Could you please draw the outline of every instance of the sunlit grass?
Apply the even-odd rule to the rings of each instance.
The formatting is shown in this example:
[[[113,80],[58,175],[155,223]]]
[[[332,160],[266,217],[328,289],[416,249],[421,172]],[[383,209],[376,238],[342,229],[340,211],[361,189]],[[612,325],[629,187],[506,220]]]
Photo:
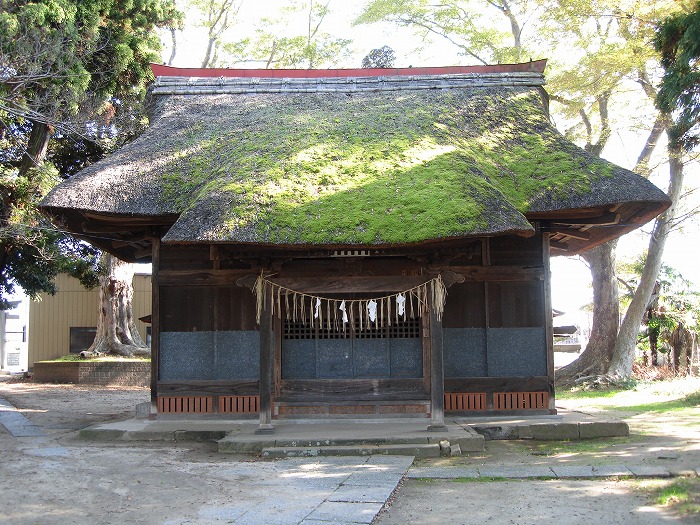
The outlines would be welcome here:
[[[539,455],[554,456],[562,455],[591,454],[601,453],[609,451],[610,447],[620,445],[633,443],[641,439],[632,435],[628,437],[600,438],[575,441],[562,441],[538,442],[531,445],[533,451]]]
[[[700,517],[700,479],[696,478],[682,477],[670,481],[666,480],[653,480],[642,483],[641,487],[647,495],[651,501],[658,505],[668,508],[674,512],[685,516]]]
[[[642,381],[636,382],[628,389],[615,388],[604,390],[581,390],[575,389],[557,391],[557,400],[562,402],[566,405],[575,405],[578,409],[583,407],[600,410],[612,410],[626,412],[650,412],[659,413],[681,411],[700,407],[700,378],[682,378],[673,380],[659,381]]]

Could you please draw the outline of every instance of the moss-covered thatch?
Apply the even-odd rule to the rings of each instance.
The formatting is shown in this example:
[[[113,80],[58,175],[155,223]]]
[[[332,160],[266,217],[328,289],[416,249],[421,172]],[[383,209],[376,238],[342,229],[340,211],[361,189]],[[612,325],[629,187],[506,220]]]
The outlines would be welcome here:
[[[235,242],[292,245],[346,245],[409,244],[440,239],[513,233],[526,235],[534,231],[525,213],[603,206],[633,200],[665,202],[664,194],[640,177],[588,154],[564,139],[550,124],[540,88],[495,86],[452,89],[398,89],[372,92],[284,93],[253,93],[157,96],[154,122],[141,138],[57,188],[42,204],[49,210],[68,207],[119,215],[180,216],[163,240],[174,242]]]

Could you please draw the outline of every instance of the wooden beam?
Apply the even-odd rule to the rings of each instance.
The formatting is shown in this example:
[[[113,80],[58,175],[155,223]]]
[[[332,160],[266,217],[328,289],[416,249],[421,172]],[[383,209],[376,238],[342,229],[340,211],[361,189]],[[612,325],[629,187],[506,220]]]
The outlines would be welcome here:
[[[284,288],[310,294],[353,293],[367,293],[398,292],[422,285],[430,280],[430,276],[380,276],[368,277],[364,276],[348,277],[320,277],[281,278],[271,277],[269,281]],[[247,279],[246,283],[251,282]]]
[[[152,251],[150,247],[146,248],[145,248],[138,250],[134,250],[133,255],[135,259],[141,259],[149,257],[151,257],[152,253]]]
[[[565,243],[557,241],[550,241],[550,248],[552,249],[561,250],[565,251],[568,250],[569,246],[567,243]]]
[[[532,267],[518,266],[461,266],[459,267],[450,267],[451,270],[464,277],[466,282],[487,282],[491,281],[508,282],[539,281],[544,278],[544,272],[542,267],[536,266]]]
[[[614,225],[619,223],[620,217],[619,213],[612,213],[608,212],[596,217],[589,217],[553,218],[551,223],[558,224],[575,225],[579,226],[596,225]]]
[[[91,212],[82,212],[82,215],[86,218],[95,221],[117,225],[162,225],[173,224],[177,217],[177,215],[158,216],[136,216],[110,215]]]
[[[590,240],[590,233],[579,230],[575,228],[556,227],[545,230],[552,234],[556,234],[561,235],[572,238],[586,241]]]
[[[160,273],[161,285],[165,286],[184,285],[190,285],[233,286],[243,277],[250,276],[250,270],[165,270]]]

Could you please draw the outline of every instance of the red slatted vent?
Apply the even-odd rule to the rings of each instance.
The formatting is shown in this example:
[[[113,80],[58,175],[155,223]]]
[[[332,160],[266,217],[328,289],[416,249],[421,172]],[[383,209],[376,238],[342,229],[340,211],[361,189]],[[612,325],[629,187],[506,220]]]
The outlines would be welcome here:
[[[212,413],[213,409],[213,398],[210,396],[167,396],[163,397],[158,397],[158,413]]]
[[[249,396],[219,396],[219,406],[218,404],[219,413],[255,413],[259,412],[259,396],[255,395]]]
[[[486,393],[444,393],[445,407],[445,411],[463,411],[486,410]]]
[[[541,409],[547,409],[549,404],[549,396],[547,392],[506,392],[502,393],[494,393],[494,410],[518,410]]]

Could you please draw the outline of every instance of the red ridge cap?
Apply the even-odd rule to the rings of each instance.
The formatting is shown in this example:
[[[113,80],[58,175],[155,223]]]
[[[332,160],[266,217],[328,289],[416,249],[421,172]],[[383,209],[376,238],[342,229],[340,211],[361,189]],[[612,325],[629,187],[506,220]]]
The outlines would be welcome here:
[[[524,63],[489,65],[396,68],[318,69],[239,69],[217,68],[181,68],[157,64],[151,64],[154,76],[199,77],[286,78],[325,78],[383,76],[398,76],[421,75],[505,73],[518,72],[528,72],[543,73],[546,65],[547,60],[543,59]]]

